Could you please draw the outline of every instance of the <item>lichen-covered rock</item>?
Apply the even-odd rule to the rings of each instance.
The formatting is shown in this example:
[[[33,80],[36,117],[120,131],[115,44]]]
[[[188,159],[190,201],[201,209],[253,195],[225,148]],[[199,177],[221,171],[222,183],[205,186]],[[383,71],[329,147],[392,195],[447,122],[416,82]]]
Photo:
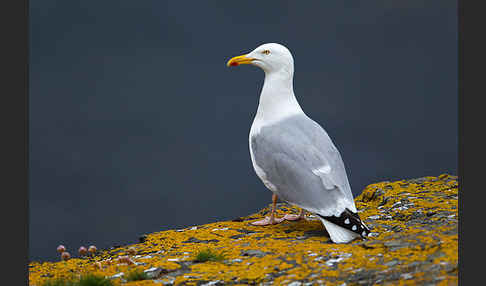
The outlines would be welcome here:
[[[30,285],[42,286],[43,282],[51,278],[68,277],[89,273],[111,277],[117,285],[234,285],[256,284],[261,285],[458,285],[458,209],[458,177],[444,174],[440,176],[392,182],[383,182],[370,185],[355,200],[360,216],[373,232],[367,240],[358,239],[347,244],[333,244],[320,223],[313,215],[304,220],[263,227],[249,225],[249,221],[260,218],[270,211],[268,207],[255,214],[230,221],[219,222],[177,230],[169,230],[145,235],[139,243],[101,251],[94,257],[73,258],[67,261],[53,262],[31,262],[29,266],[29,277]],[[148,280],[126,282],[122,276],[116,278],[118,273],[127,273],[138,268],[152,274]],[[195,262],[196,253],[205,249],[224,254],[224,259],[219,261]],[[127,250],[133,246],[138,254],[129,256],[136,264],[117,263],[116,257],[130,255]],[[298,213],[298,209],[280,202],[277,212],[280,216],[287,212]],[[100,261],[101,269],[95,265]]]

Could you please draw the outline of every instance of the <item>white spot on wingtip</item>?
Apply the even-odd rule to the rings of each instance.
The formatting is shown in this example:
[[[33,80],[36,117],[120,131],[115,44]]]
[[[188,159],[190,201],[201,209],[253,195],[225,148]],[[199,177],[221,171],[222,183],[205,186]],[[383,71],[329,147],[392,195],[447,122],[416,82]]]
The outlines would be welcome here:
[[[343,222],[346,224],[349,224],[350,223],[349,218],[345,218],[347,219]]]
[[[357,228],[357,226],[355,225],[354,226],[353,224],[352,229],[354,232]]]

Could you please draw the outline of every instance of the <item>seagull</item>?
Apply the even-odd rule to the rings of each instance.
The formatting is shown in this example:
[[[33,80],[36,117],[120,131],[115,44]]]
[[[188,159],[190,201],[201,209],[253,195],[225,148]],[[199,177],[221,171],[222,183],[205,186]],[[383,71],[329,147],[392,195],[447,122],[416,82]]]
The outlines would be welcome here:
[[[304,218],[304,210],[314,214],[319,218],[333,243],[347,243],[359,237],[366,238],[370,231],[358,215],[342,158],[326,131],[317,123],[306,115],[297,101],[293,89],[294,61],[291,52],[283,45],[276,43],[265,43],[249,53],[231,58],[227,63],[227,67],[249,64],[259,67],[264,71],[265,77],[256,114],[249,133],[249,145],[251,161],[257,175],[263,183],[272,193],[272,208],[270,216],[251,224],[263,226],[276,224],[286,220],[298,220]],[[286,215],[282,218],[275,218],[275,207],[278,198],[300,208],[300,215]]]

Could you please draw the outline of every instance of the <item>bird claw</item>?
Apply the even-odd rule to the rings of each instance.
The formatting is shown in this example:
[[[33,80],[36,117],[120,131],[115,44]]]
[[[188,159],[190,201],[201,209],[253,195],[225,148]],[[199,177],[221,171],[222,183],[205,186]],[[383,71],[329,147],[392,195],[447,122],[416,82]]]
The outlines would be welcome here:
[[[283,218],[284,220],[293,221],[297,221],[305,218],[305,217],[301,215],[289,214],[285,214]]]
[[[284,218],[277,218],[273,217],[273,218],[266,216],[264,219],[256,221],[249,223],[252,225],[259,226],[263,226],[277,224],[282,222],[283,220],[284,222]]]

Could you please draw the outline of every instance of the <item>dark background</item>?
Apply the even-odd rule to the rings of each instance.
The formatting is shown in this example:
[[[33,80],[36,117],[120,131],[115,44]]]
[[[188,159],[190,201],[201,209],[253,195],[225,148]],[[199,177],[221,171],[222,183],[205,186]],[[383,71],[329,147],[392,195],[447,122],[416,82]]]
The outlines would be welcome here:
[[[228,68],[224,65],[230,57],[248,52],[264,42],[280,42],[292,51],[295,61],[294,87],[297,98],[305,112],[325,128],[342,154],[354,195],[358,195],[366,185],[379,181],[457,173],[457,1],[371,1],[346,3],[263,1],[240,2],[232,1],[36,1],[30,1],[29,129],[29,259],[57,259],[56,246],[63,243],[74,255],[79,246],[94,244],[100,248],[136,241],[140,234],[235,218],[249,214],[270,203],[271,194],[254,174],[248,151],[248,133],[256,110],[264,72],[253,66]]]

